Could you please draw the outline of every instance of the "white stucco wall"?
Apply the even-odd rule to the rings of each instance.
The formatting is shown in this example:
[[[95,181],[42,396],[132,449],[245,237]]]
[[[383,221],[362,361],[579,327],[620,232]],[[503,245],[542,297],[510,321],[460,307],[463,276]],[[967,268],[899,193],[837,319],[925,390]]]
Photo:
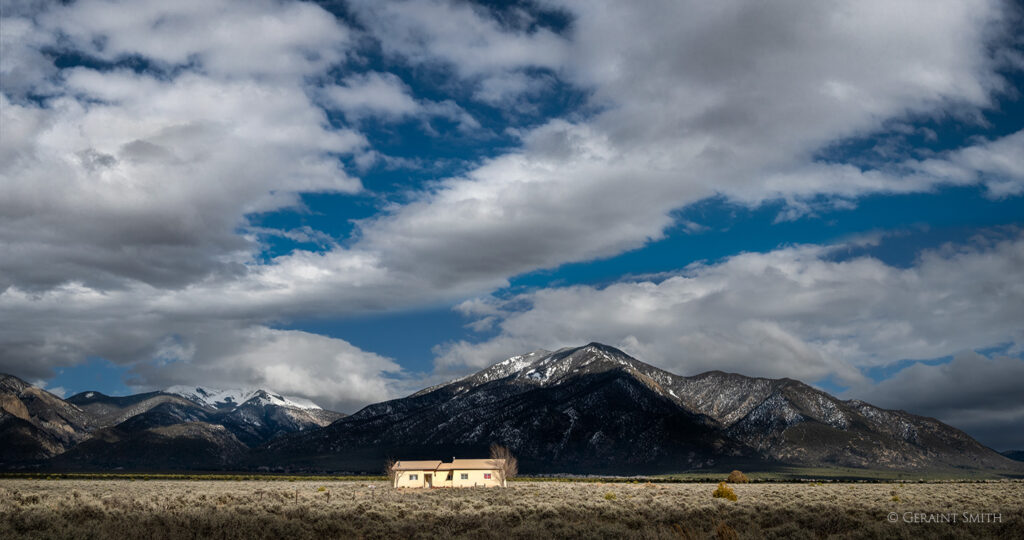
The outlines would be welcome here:
[[[452,483],[453,487],[472,487],[476,486],[483,487],[501,487],[500,473],[495,470],[454,470]],[[484,477],[488,474],[491,476],[489,479]],[[463,474],[467,477],[463,479]]]
[[[452,470],[452,480],[447,480],[448,471],[427,471],[398,471],[393,485],[397,488],[424,488],[429,487],[426,482],[426,475],[432,474],[432,487],[503,487],[499,470]],[[417,479],[412,479],[414,474]],[[466,478],[461,477],[466,474]],[[490,478],[485,477],[489,474]]]
[[[402,488],[421,488],[426,487],[425,478],[425,474],[433,474],[433,471],[397,471],[395,483],[395,487]],[[414,475],[417,479],[412,479]]]

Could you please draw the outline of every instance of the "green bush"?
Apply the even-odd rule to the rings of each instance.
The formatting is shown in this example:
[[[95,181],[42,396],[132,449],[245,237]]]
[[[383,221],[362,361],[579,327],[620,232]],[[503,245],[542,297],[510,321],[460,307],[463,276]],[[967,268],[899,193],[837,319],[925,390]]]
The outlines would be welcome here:
[[[614,500],[616,499],[616,495],[612,492],[606,492],[604,496],[605,500]]]

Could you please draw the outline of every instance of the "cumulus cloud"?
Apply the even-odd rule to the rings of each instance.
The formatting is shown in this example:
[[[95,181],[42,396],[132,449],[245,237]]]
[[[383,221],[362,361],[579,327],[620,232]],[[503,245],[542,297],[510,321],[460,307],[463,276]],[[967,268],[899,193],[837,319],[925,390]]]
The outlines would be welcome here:
[[[799,4],[775,6],[737,2],[549,3],[543,8],[565,12],[570,24],[557,32],[523,9],[504,13],[455,2],[352,3],[352,15],[389,60],[451,79],[445,84],[494,107],[514,107],[556,78],[588,96],[581,109],[518,132],[522,145],[456,177],[443,179],[358,224],[353,238],[315,253],[301,251],[264,261],[246,216],[296,205],[299,192],[358,193],[362,182],[341,166],[342,157],[366,164],[378,156],[359,129],[332,125],[323,106],[338,108],[348,117],[445,118],[472,129],[474,120],[454,101],[421,100],[395,75],[377,71],[329,78],[359,45],[346,25],[312,3],[269,1],[122,2],[83,0],[72,4],[14,8],[4,13],[0,157],[0,368],[45,378],[51,368],[94,355],[133,365],[194,348],[190,366],[259,379],[264,371],[235,368],[243,354],[262,367],[269,351],[290,340],[267,327],[294,316],[349,315],[460,300],[502,287],[517,273],[613,255],[663,237],[674,210],[716,194],[750,205],[781,197],[798,207],[807,198],[926,190],[945,183],[983,183],[994,195],[1019,193],[1019,134],[878,172],[813,158],[826,145],[917,115],[972,117],[1008,88],[999,70],[1009,6],[998,2]],[[739,298],[724,291],[703,300],[722,309],[723,326],[694,327],[682,345],[728,364],[752,351],[765,351],[764,372],[780,373],[784,356],[796,357],[800,373],[856,381],[859,362],[905,351],[933,351],[928,339],[955,341],[910,318],[874,330],[888,349],[813,330],[808,316],[731,312],[711,300]],[[871,273],[896,282],[903,273],[867,259],[832,268],[816,248],[795,248],[768,255],[745,255],[658,283],[617,285],[679,295],[692,283],[744,292],[743,280],[777,271],[827,284],[818,268],[846,272],[849,287],[835,292],[856,306],[873,297]],[[478,348],[514,349],[588,341],[558,324],[534,343],[528,314],[494,315],[479,327],[501,322],[502,338]],[[388,363],[306,335],[294,342],[317,358],[352,358],[367,362],[367,387],[387,390]],[[833,327],[862,332],[866,325],[845,304],[814,298]],[[296,369],[329,381],[335,360],[296,360]],[[221,326],[240,342],[236,350],[212,346],[204,329]],[[87,66],[60,69],[43,50],[88,58]],[[645,341],[639,329],[608,340],[634,351]],[[454,346],[438,365],[464,366],[480,360],[457,360]],[[571,289],[534,294],[541,308],[547,294],[574,299]],[[161,370],[140,371],[141,380],[160,385]],[[996,324],[977,335],[987,339],[1005,327]],[[801,293],[799,280],[783,283]]]
[[[332,126],[317,100],[309,79],[342,62],[350,52],[350,30],[315,4],[288,2],[123,2],[84,0],[67,5],[19,4],[4,8],[0,156],[0,307],[4,328],[0,335],[0,370],[38,379],[52,376],[53,368],[96,356],[139,367],[135,382],[151,388],[202,377],[231,384],[262,384],[347,407],[392,393],[388,381],[402,376],[393,362],[334,339],[266,328],[277,314],[230,307],[242,291],[231,284],[257,266],[258,245],[245,216],[296,205],[302,192],[355,193],[362,183],[343,169],[340,158],[368,152],[366,137],[352,129]],[[217,289],[212,302],[174,300],[176,294],[200,285],[206,291]],[[81,66],[58,69],[53,55],[66,53],[90,60]],[[287,344],[302,354],[274,359],[267,355]],[[324,239],[317,231],[280,231],[285,235]]]
[[[398,396],[409,391],[409,377],[393,360],[360,349],[343,340],[294,330],[276,330],[263,327],[227,328],[214,324],[204,326],[191,336],[186,346],[175,340],[166,341],[156,355],[157,362],[137,364],[131,375],[136,385],[151,387],[155,384],[194,384],[200,380],[202,384],[228,386],[237,385],[241,381],[287,394],[310,398],[323,407],[351,413],[367,403]]]
[[[276,330],[260,324],[262,311],[227,313],[205,302],[171,302],[169,295],[161,296],[155,291],[127,290],[100,292],[77,285],[67,285],[41,293],[28,293],[12,288],[0,294],[0,302],[5,308],[0,315],[0,342],[4,343],[4,354],[0,356],[0,371],[32,379],[48,379],[56,367],[75,364],[84,357],[100,357],[130,367],[131,385],[141,390],[166,387],[173,384],[256,385],[312,399],[319,404],[350,412],[368,403],[410,392],[415,381],[392,360],[357,348],[343,340],[295,330]]]
[[[905,359],[926,359],[1007,342],[1024,343],[1024,287],[1024,237],[1014,230],[1009,238],[980,237],[970,244],[923,252],[912,268],[895,268],[867,255],[837,262],[832,255],[846,246],[796,246],[763,253],[741,253],[717,263],[698,263],[659,281],[627,281],[601,288],[581,286],[542,289],[504,299],[487,297],[460,305],[465,315],[497,324],[498,335],[479,343],[455,342],[439,349],[438,368],[453,371],[475,369],[522,351],[598,341],[617,346],[646,361],[676,373],[689,375],[717,369],[758,376],[791,377],[812,381],[830,378],[843,385],[865,384],[863,369]]]
[[[140,55],[155,66],[152,70],[77,67],[62,69],[56,81],[22,70],[15,50],[15,71],[5,74],[0,106],[3,134],[0,144],[0,242],[6,255],[0,263],[0,287],[47,288],[71,281],[102,288],[118,288],[133,280],[161,286],[179,286],[216,273],[238,273],[256,246],[237,232],[248,214],[297,204],[297,193],[311,191],[356,192],[362,183],[342,170],[338,157],[361,152],[367,140],[354,130],[330,128],[325,112],[309,99],[302,79],[343,58],[349,35],[330,15],[314,6],[263,2],[213,3],[209,2],[133,3],[129,10],[119,3],[89,0],[53,8],[32,18],[12,16],[14,27],[27,26],[42,44],[113,62]],[[42,101],[27,99],[26,88],[43,95]]]
[[[425,281],[439,284],[475,281],[495,285],[523,271],[614,254],[662,237],[675,209],[718,193],[752,204],[768,198],[905,190],[902,176],[813,163],[808,158],[825,143],[878,128],[884,120],[910,111],[936,112],[947,106],[987,106],[1003,85],[988,49],[999,32],[1000,4],[969,8],[955,1],[941,11],[926,5],[907,5],[896,15],[859,2],[833,12],[820,5],[767,10],[756,5],[563,5],[573,21],[563,36],[541,27],[501,24],[484,8],[440,2],[410,2],[402,5],[356,5],[357,16],[389,52],[412,63],[445,63],[467,78],[525,68],[547,68],[591,91],[593,104],[606,110],[585,121],[554,120],[522,134],[523,149],[491,159],[464,176],[444,180],[405,205],[360,223],[360,243],[350,252],[340,250],[319,260],[328,265],[344,257],[369,260],[395,276],[417,266]],[[157,233],[173,235],[166,251],[211,241],[193,257],[169,256],[143,260],[133,274],[123,257],[77,253],[61,275],[82,279],[94,265],[107,272],[156,283],[171,276],[201,277],[219,263],[245,261],[247,246],[234,229],[247,212],[279,208],[297,191],[358,190],[358,182],[329,164],[331,154],[358,151],[363,142],[356,133],[324,130],[322,111],[311,105],[293,76],[296,70],[315,72],[343,53],[349,34],[325,12],[289,4],[256,3],[239,10],[297,21],[290,31],[254,46],[214,36],[176,40],[178,25],[188,18],[216,17],[226,8],[187,3],[166,13],[151,7],[120,20],[106,2],[77,18],[49,16],[76,46],[107,59],[135,53],[169,64],[190,61],[228,81],[190,73],[169,82],[145,75],[100,73],[80,68],[68,74],[68,109],[79,116],[55,125],[115,126],[122,137],[100,131],[61,147],[39,160],[49,167],[58,162],[87,177],[89,189],[105,185],[91,178],[104,175],[117,190],[138,186],[132,201],[153,190],[164,208],[137,208],[138,215],[161,217]],[[346,107],[402,116],[423,107],[394,75],[370,73],[329,89]],[[276,47],[289,60],[287,69],[272,70],[291,82],[283,88],[235,82],[241,75],[260,82],[267,68],[219,59],[248,54],[252,47]],[[213,140],[242,133],[269,139],[253,153],[251,140],[228,162],[195,163]],[[142,171],[118,169],[152,161],[153,174],[186,162],[202,189],[182,189],[182,183],[147,180]],[[189,109],[197,96],[241,93],[219,122],[197,122],[212,113],[208,108]],[[167,104],[181,104],[152,125],[134,126],[128,119],[150,119],[150,97],[165,91]],[[147,230],[114,218],[126,205],[116,200],[96,207],[94,222],[117,223],[120,230]],[[254,15],[234,17],[240,27],[226,33],[252,40],[271,31]],[[7,198],[19,209],[42,199],[32,213],[69,215],[68,209],[31,194]],[[25,117],[8,122],[28,129],[49,118],[51,112],[4,107]],[[237,118],[277,99],[282,107],[254,117],[272,120],[255,125]],[[11,178],[68,177],[35,167],[8,173]],[[45,124],[15,140],[32,143],[22,153],[36,150]],[[119,233],[100,229],[91,235],[125,247]],[[238,203],[203,208],[213,194]],[[55,246],[50,257],[76,253],[70,246]],[[231,189],[231,175],[242,179],[242,194]],[[62,225],[31,228],[47,231],[81,228]],[[37,249],[43,242],[24,240],[24,250]],[[183,208],[166,195],[177,195],[191,206]],[[933,184],[922,180],[909,189],[927,189]],[[309,54],[315,43],[328,53]],[[81,2],[74,9],[89,10],[93,3]],[[154,242],[135,248],[144,253]],[[59,283],[56,275],[41,284]]]
[[[306,2],[278,2],[271,0],[225,1],[183,0],[174,2],[103,0],[80,0],[63,7],[46,11],[36,17],[40,24],[38,31],[59,35],[69,48],[100,59],[112,61],[132,56],[139,56],[167,67],[193,65],[214,78],[236,78],[289,79],[318,73],[343,59],[348,47],[350,32],[331,15],[314,4]]]
[[[937,161],[962,164],[960,175],[936,174],[909,160],[885,169],[865,170],[852,164],[814,160],[815,154],[833,142],[883,129],[887,121],[915,115],[960,114],[993,106],[995,96],[1008,90],[995,52],[1006,37],[1004,4],[949,2],[939,13],[929,3],[879,4],[761,6],[756,3],[646,3],[638,4],[561,4],[572,20],[550,70],[590,92],[589,105],[601,111],[583,119],[555,119],[521,133],[522,148],[494,158],[462,176],[444,180],[408,204],[361,223],[362,245],[379,253],[389,268],[414,265],[450,281],[487,275],[503,278],[528,270],[611,255],[662,238],[675,210],[716,194],[750,206],[781,198],[790,202],[786,220],[807,212],[808,201],[824,196],[841,202],[867,194],[923,192],[941,185],[983,183],[997,190],[1015,169],[960,157],[978,151],[970,148],[936,157]],[[483,10],[437,2],[410,2],[397,16],[390,7],[361,12],[386,49],[419,66],[443,62],[469,81],[481,75],[473,61],[487,57],[493,44],[507,38],[508,30],[485,18]],[[433,46],[435,16],[459,12],[476,39],[456,47]],[[402,32],[383,32],[396,17],[401,17]],[[1009,138],[991,144],[1013,150],[1019,141]]]
[[[431,117],[441,117],[457,123],[463,131],[480,128],[479,122],[452,100],[438,102],[426,100],[416,100],[411,94],[410,88],[398,77],[389,73],[370,72],[351,76],[340,84],[327,87],[323,92],[329,108],[335,108],[344,112],[347,117],[357,120],[370,115],[387,120],[396,121],[408,118],[420,118],[428,121]]]
[[[437,303],[452,294],[468,295],[496,284],[470,281],[439,290],[414,272],[398,272],[384,268],[372,254],[340,250],[321,253],[297,252],[242,274],[208,278],[181,289],[134,283],[118,289],[103,290],[74,282],[36,292],[12,285],[0,294],[0,341],[3,345],[0,371],[33,378],[49,378],[56,367],[75,364],[88,357],[100,357],[136,369],[135,387],[158,388],[202,377],[240,384],[261,384],[282,392],[286,390],[269,378],[271,373],[284,379],[287,368],[295,371],[306,385],[293,391],[322,403],[339,403],[350,408],[410,391],[423,378],[410,379],[370,352],[359,352],[343,341],[297,332],[282,334],[266,326],[287,318],[386,311],[396,305]],[[347,350],[346,362],[366,364],[352,376],[342,375],[325,350]],[[315,354],[276,355],[287,347],[319,352]],[[164,361],[190,358],[188,364]]]
[[[983,182],[990,195],[995,198],[1019,195],[1024,192],[1024,159],[1020,158],[1024,150],[1024,131],[1019,131],[1010,135],[989,141],[983,141],[965,148],[949,152],[944,156],[912,163],[914,167],[935,177],[948,179],[949,183],[968,184]]]
[[[546,28],[531,28],[533,19],[525,10],[516,10],[502,23],[486,8],[467,3],[438,0],[417,0],[387,3],[357,0],[350,5],[359,20],[379,42],[384,52],[418,64],[432,64],[453,68],[461,77],[481,81],[489,81],[492,77],[503,78],[522,70],[532,68],[558,69],[569,61],[568,53],[569,45],[565,38]]]
[[[349,77],[343,84],[326,88],[324,91],[331,103],[352,115],[358,115],[366,113],[377,113],[385,116],[400,117],[417,114],[420,107],[411,95],[408,87],[396,75],[385,73],[367,73]]]

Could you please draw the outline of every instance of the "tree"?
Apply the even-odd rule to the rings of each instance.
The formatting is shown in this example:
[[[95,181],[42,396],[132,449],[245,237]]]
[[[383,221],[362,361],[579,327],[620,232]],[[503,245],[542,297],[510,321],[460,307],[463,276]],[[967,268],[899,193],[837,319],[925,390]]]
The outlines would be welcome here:
[[[502,486],[506,486],[507,480],[515,477],[518,473],[518,461],[507,447],[499,445],[495,443],[490,446],[490,458],[493,460],[501,460],[500,463],[502,463],[499,473],[501,476]]]
[[[395,459],[388,457],[385,462],[385,468],[384,472],[391,482],[393,487],[396,487],[396,477],[398,473],[395,469],[397,463]]]
[[[728,476],[726,481],[729,483],[748,483],[749,481],[748,477],[745,474],[738,470],[733,470]]]

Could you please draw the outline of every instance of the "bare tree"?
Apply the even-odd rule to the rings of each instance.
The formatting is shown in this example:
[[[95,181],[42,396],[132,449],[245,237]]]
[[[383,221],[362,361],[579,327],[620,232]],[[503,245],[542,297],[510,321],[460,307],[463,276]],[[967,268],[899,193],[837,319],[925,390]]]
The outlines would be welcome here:
[[[499,473],[501,476],[503,486],[506,486],[507,480],[515,477],[518,473],[518,461],[507,447],[495,443],[490,446],[490,458],[493,460],[500,460],[501,466]]]
[[[394,458],[388,457],[385,462],[385,474],[389,479],[393,487],[397,486],[396,485],[396,478],[398,473],[395,469],[397,462]]]

